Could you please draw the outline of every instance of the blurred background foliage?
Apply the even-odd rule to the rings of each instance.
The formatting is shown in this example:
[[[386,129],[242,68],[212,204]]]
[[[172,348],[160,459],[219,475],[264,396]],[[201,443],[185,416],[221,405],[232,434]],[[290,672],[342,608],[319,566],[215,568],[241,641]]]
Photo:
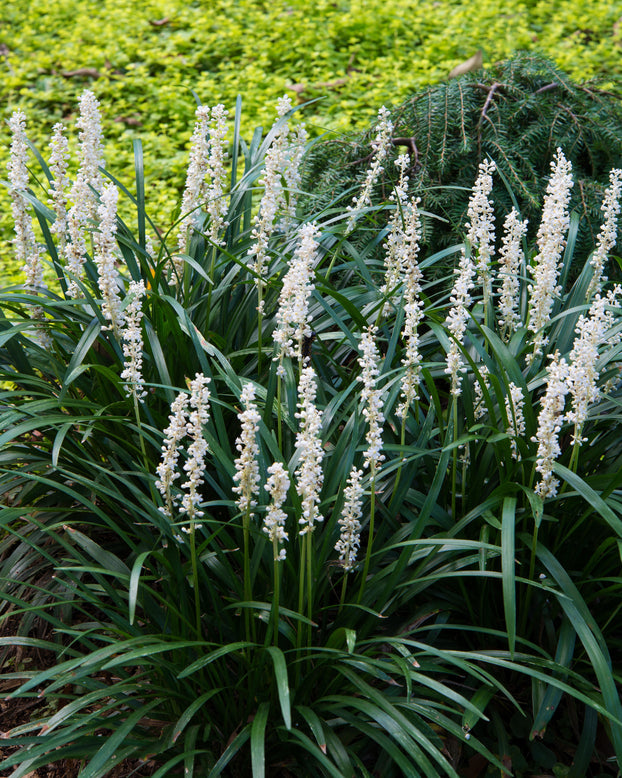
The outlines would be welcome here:
[[[281,4],[244,0],[215,0],[187,3],[176,0],[148,0],[139,4],[124,0],[102,0],[94,4],[85,0],[25,0],[0,7],[0,177],[4,177],[9,144],[6,120],[18,106],[28,114],[28,134],[41,149],[48,141],[52,125],[61,120],[73,125],[78,94],[90,87],[102,103],[107,130],[107,163],[122,180],[132,177],[132,138],[141,137],[145,150],[147,187],[153,215],[165,230],[183,181],[196,96],[207,105],[222,102],[231,109],[238,94],[243,96],[245,123],[242,134],[249,138],[256,125],[270,126],[274,101],[284,94],[296,95],[300,102],[321,98],[304,110],[304,120],[311,135],[367,129],[381,104],[396,106],[422,87],[441,81],[455,67],[481,49],[485,68],[519,49],[543,52],[577,81],[598,77],[603,87],[619,92],[622,72],[622,25],[620,8],[606,0],[539,2],[508,0],[501,11],[497,2],[462,3],[437,0],[316,1],[311,12],[303,0]],[[17,280],[8,243],[4,241],[0,249],[1,281]],[[0,235],[10,236],[8,197],[0,192]]]

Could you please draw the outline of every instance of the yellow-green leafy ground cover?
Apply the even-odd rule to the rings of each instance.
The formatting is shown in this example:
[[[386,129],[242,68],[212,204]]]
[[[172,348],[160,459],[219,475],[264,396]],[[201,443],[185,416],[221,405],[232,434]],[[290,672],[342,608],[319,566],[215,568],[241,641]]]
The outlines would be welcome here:
[[[439,0],[373,0],[356,1],[271,3],[248,0],[204,0],[187,4],[178,0],[104,0],[94,3],[83,0],[23,0],[0,7],[0,178],[4,178],[9,142],[6,120],[18,106],[28,114],[28,134],[45,154],[52,125],[57,121],[74,122],[77,98],[86,87],[94,91],[102,105],[107,132],[107,166],[122,179],[131,180],[132,138],[141,137],[144,148],[150,206],[161,227],[166,227],[181,187],[195,104],[194,92],[206,105],[222,102],[233,110],[237,94],[243,97],[245,124],[241,134],[249,139],[256,125],[270,126],[275,100],[284,94],[296,95],[300,102],[321,98],[303,112],[309,133],[344,132],[368,127],[380,104],[395,105],[420,87],[443,79],[454,67],[482,49],[485,65],[508,56],[516,49],[538,50],[550,56],[577,81],[599,76],[610,89],[618,90],[622,71],[622,10],[607,0],[524,2],[510,0],[502,5],[492,0],[474,3]],[[1,277],[4,282],[20,277],[11,263],[8,197],[0,192]]]

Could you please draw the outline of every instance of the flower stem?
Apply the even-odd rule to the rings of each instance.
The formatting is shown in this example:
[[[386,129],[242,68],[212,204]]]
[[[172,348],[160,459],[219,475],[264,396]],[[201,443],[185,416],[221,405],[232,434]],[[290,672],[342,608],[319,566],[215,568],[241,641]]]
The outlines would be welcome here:
[[[348,575],[348,571],[344,571],[341,592],[339,609],[339,613],[341,613],[345,602],[347,587]]]
[[[370,502],[370,517],[366,553],[357,603],[360,603],[362,598],[369,569],[373,542],[375,521],[375,484],[376,472],[373,463],[371,466],[371,476],[370,487],[371,491]]]
[[[520,634],[525,637],[526,633],[526,630],[529,617],[529,613],[532,595],[532,588],[528,582],[521,621]],[[533,577],[535,572],[535,564],[538,536],[538,526],[535,525],[532,537],[532,541],[528,579],[529,582],[533,581]]]
[[[281,404],[282,386],[282,379],[279,377],[277,377],[277,429],[278,443],[278,447],[282,452],[282,408]]]
[[[313,614],[313,601],[312,603],[313,591],[312,563],[313,545],[311,539],[311,533],[307,533],[308,536],[307,547],[307,616],[309,620],[308,629],[308,646],[311,646],[312,634],[312,627],[311,623]]]
[[[389,504],[390,509],[397,493],[397,488],[400,481],[403,464],[405,458],[400,454],[400,462],[393,487],[393,492]],[[405,444],[405,433],[406,415],[404,415],[402,419],[400,441],[401,452],[403,452]]]
[[[244,600],[246,604],[252,602],[252,595],[250,571],[250,554],[249,550],[250,544],[250,509],[247,509],[244,515],[243,522],[243,551],[244,557],[243,564],[244,568],[243,570]],[[245,607],[245,617],[246,639],[255,641],[255,636],[254,621],[251,625],[251,612],[249,607]]]
[[[280,565],[277,559],[279,553],[278,544],[278,539],[273,539],[273,551],[275,559],[273,564],[274,574],[274,588],[272,606],[272,641],[274,646],[278,646],[279,629],[278,631],[279,613],[280,587]]]
[[[257,334],[258,356],[258,375],[261,376],[262,350],[262,334],[263,312],[263,284],[260,279],[258,283],[258,305],[257,309],[258,313],[258,327]]]
[[[195,618],[197,638],[201,640],[201,615],[199,590],[198,571],[196,547],[194,515],[190,515],[190,520],[189,535],[193,585],[194,592]]]
[[[457,446],[454,446],[452,454],[452,478],[451,501],[451,512],[452,520],[455,520],[456,516],[456,499],[457,477],[458,453]],[[453,440],[456,444],[458,436],[457,411],[457,398],[454,397],[452,410],[453,412]]]
[[[302,615],[304,611],[304,601],[305,573],[306,567],[305,563],[307,551],[308,533],[305,533],[302,537],[302,544],[300,558],[299,580],[298,603],[298,613]],[[300,660],[302,648],[302,641],[304,625],[299,621],[297,626],[296,647],[296,654],[297,658],[296,667],[296,674],[297,684],[300,680],[302,663],[298,660]]]

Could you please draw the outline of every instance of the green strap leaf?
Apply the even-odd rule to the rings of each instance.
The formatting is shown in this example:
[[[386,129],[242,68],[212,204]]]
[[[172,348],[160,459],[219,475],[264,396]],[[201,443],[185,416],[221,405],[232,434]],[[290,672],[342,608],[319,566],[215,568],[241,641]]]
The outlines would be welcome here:
[[[271,657],[274,667],[280,706],[285,724],[287,729],[291,730],[291,705],[286,662],[283,652],[277,647],[271,646],[266,649]]]
[[[251,751],[251,758],[252,774],[253,778],[265,778],[265,733],[267,720],[270,706],[269,702],[262,702],[259,707],[251,725],[251,741],[250,745]]]
[[[251,725],[249,724],[243,728],[225,750],[209,773],[207,778],[219,778],[223,770],[229,762],[233,758],[237,755],[250,736]]]
[[[220,658],[229,654],[254,646],[253,642],[239,641],[218,649],[197,660],[183,670],[177,677],[181,679],[190,675]]]
[[[152,553],[149,551],[145,551],[138,556],[134,563],[130,574],[129,593],[129,621],[130,625],[134,625],[138,588],[142,569],[145,559]]]
[[[619,537],[622,538],[622,522],[618,517],[597,492],[593,489],[578,475],[559,463],[555,463],[553,470],[580,494],[598,513],[610,526]]]
[[[502,565],[502,582],[504,611],[510,656],[514,657],[516,638],[516,597],[515,574],[515,522],[516,498],[507,496],[503,501],[502,518],[502,531],[501,535],[502,545],[501,561]]]

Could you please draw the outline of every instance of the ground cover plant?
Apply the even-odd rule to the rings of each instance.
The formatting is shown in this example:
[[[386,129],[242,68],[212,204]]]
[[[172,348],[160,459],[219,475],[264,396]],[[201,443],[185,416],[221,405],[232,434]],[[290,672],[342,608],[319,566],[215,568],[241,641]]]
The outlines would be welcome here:
[[[240,102],[229,116],[222,105],[198,107],[179,221],[160,236],[150,220],[141,143],[134,143],[135,175],[131,186],[104,167],[99,107],[92,92],[80,99],[78,175],[68,177],[67,130],[58,124],[49,149],[40,149],[34,178],[25,114],[13,114],[9,185],[15,229],[14,250],[25,268],[25,280],[0,295],[0,482],[4,496],[0,561],[3,676],[11,698],[33,702],[31,719],[3,734],[3,745],[14,749],[0,765],[17,778],[57,760],[78,760],[83,778],[107,775],[126,759],[143,760],[155,775],[457,776],[461,770],[523,773],[535,764],[556,766],[570,776],[615,775],[622,758],[622,712],[618,692],[620,665],[620,445],[621,289],[607,282],[622,188],[622,171],[611,170],[598,238],[575,282],[565,283],[576,249],[577,218],[568,210],[573,171],[561,147],[552,156],[539,233],[528,244],[522,215],[513,209],[495,224],[491,199],[495,160],[483,160],[472,189],[463,244],[428,255],[420,249],[421,216],[417,199],[408,195],[408,156],[398,158],[398,181],[385,204],[369,205],[369,194],[385,161],[393,129],[387,109],[379,111],[372,157],[363,187],[303,220],[297,202],[306,136],[287,97],[279,100],[273,127],[243,139]],[[551,762],[546,733],[562,720],[570,730]],[[434,280],[434,266],[454,255],[454,288]],[[349,240],[362,220],[367,224],[367,244]],[[119,218],[119,198],[132,205],[132,220]],[[45,658],[24,665],[16,646]],[[54,286],[43,284],[43,262],[53,268]],[[521,731],[522,754],[509,739]]]
[[[17,107],[29,113],[31,138],[42,147],[57,120],[73,121],[78,97],[85,87],[93,89],[101,100],[107,123],[107,152],[118,174],[130,178],[132,167],[131,140],[140,138],[145,148],[146,182],[153,217],[165,231],[182,185],[186,154],[184,130],[192,120],[194,90],[206,104],[234,104],[238,92],[243,94],[248,125],[271,126],[270,107],[285,92],[302,101],[321,98],[305,111],[309,131],[315,136],[327,130],[339,133],[368,128],[380,104],[397,105],[422,88],[446,78],[451,70],[481,49],[485,67],[510,56],[516,49],[543,52],[579,83],[596,76],[604,79],[605,88],[617,88],[621,71],[619,8],[606,0],[557,0],[553,4],[507,0],[500,14],[498,2],[459,3],[448,0],[371,0],[351,2],[319,0],[310,15],[307,2],[292,0],[285,5],[246,0],[196,0],[148,0],[138,5],[127,0],[102,0],[95,4],[82,0],[29,0],[27,14],[22,3],[3,3],[0,10],[0,167],[4,170],[10,138],[6,121]],[[0,248],[0,280],[18,277],[9,252]],[[11,230],[8,198],[0,191],[0,229],[7,237]]]

